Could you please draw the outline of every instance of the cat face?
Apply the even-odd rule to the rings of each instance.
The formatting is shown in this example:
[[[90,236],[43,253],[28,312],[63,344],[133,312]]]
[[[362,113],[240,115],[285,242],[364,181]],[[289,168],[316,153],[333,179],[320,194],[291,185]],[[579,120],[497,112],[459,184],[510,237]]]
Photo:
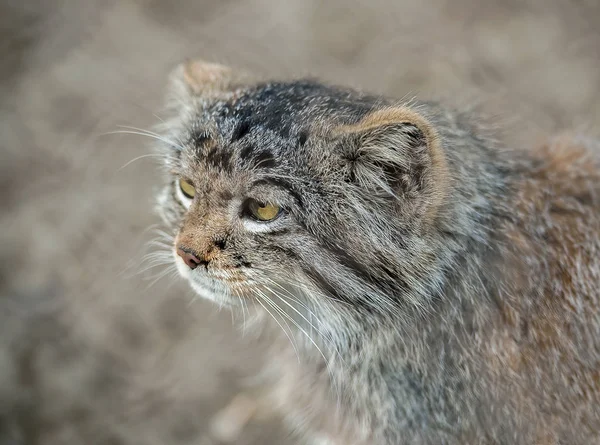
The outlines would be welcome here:
[[[444,198],[446,167],[438,136],[425,118],[406,107],[393,105],[382,99],[309,81],[250,83],[223,66],[194,62],[180,67],[173,75],[172,119],[165,124],[165,139],[178,142],[164,148],[169,179],[160,201],[161,212],[174,231],[173,253],[180,273],[200,295],[223,304],[235,304],[246,299],[290,295],[375,311],[410,285],[404,277],[429,259],[425,236]]]

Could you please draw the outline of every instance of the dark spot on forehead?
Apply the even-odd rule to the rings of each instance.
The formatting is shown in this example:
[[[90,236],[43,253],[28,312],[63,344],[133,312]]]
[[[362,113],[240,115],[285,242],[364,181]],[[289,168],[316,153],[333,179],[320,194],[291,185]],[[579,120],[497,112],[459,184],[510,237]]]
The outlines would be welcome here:
[[[302,130],[301,130],[298,136],[297,146],[303,146],[306,142],[308,138],[309,134],[308,130],[304,129]]]
[[[194,127],[190,132],[189,142],[196,148],[201,147],[208,143],[211,139],[209,133],[205,129]]]
[[[242,120],[237,126],[234,130],[233,133],[231,137],[231,141],[232,143],[241,139],[249,132],[251,128],[250,123],[246,120]]]
[[[250,169],[257,168],[264,169],[276,167],[278,164],[273,153],[266,149],[264,149],[257,151],[253,145],[249,143],[247,143],[239,149],[239,153],[238,157],[244,164],[246,168]]]
[[[227,172],[231,171],[231,152],[222,148],[217,146],[212,146],[207,152],[205,156],[205,162],[210,165],[216,168],[219,168]]]
[[[241,160],[246,160],[252,155],[254,148],[250,143],[247,144],[241,148],[239,156]]]
[[[275,167],[277,163],[270,151],[265,150],[259,152],[254,155],[253,159],[255,168],[263,168],[263,169]]]
[[[223,201],[228,201],[232,199],[234,195],[233,194],[230,190],[226,189],[224,189],[219,191],[219,198]]]

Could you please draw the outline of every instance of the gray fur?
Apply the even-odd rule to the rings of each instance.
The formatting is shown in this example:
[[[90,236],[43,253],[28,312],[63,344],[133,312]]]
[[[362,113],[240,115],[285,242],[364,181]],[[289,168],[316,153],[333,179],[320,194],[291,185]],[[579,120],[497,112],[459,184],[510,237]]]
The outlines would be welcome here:
[[[205,84],[183,81],[183,66],[174,74],[170,114],[162,132],[172,144],[162,147],[169,173],[159,208],[174,234],[193,226],[198,235],[228,240],[220,255],[245,278],[246,287],[210,289],[235,311],[247,311],[285,331],[284,344],[273,340],[273,360],[266,371],[271,383],[277,381],[269,396],[301,431],[320,431],[336,444],[590,444],[600,440],[600,319],[598,291],[600,283],[600,173],[597,142],[580,139],[555,140],[542,150],[508,150],[488,136],[469,115],[434,104],[414,101],[405,103],[309,81],[248,83],[230,71]],[[281,204],[286,214],[260,232],[246,230],[238,209],[246,197]],[[339,131],[357,127],[374,112],[405,108],[421,116],[427,128],[400,121],[364,131]],[[188,211],[175,197],[176,179],[182,176],[196,184],[196,196]],[[437,169],[430,150],[434,142],[443,148],[444,176]],[[203,278],[194,271],[185,275],[200,288]],[[211,263],[203,273],[214,274],[219,267]]]

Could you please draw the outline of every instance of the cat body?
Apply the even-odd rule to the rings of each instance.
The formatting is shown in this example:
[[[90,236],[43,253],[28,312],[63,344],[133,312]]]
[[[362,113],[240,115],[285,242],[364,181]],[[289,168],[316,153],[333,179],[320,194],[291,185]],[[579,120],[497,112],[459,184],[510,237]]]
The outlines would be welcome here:
[[[162,131],[173,146],[162,147],[170,179],[159,199],[162,216],[173,229],[175,258],[180,272],[200,295],[280,330],[265,368],[268,407],[284,414],[295,427],[336,445],[457,444],[588,444],[600,442],[600,150],[597,142],[577,137],[558,138],[535,150],[508,150],[485,135],[468,114],[423,102],[401,102],[307,80],[288,82],[257,82],[220,65],[189,61],[173,73],[169,119]]]

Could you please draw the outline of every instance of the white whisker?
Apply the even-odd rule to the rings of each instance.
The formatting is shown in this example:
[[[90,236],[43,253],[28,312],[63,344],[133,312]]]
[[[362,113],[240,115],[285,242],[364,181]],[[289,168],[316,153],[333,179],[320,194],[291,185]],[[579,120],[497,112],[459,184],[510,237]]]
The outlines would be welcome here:
[[[235,286],[234,287],[233,285],[232,290],[234,294],[238,299],[239,300],[242,312],[242,333],[246,332],[245,331],[246,324],[245,305],[243,297],[240,294],[238,290]]]
[[[163,278],[170,274],[172,275],[177,273],[177,269],[175,265],[174,264],[166,268],[160,273],[156,276],[154,278],[148,285],[145,290],[148,290]],[[149,278],[150,279],[153,277]]]
[[[276,296],[282,298],[286,298],[286,300],[281,300],[303,319],[324,338],[324,334],[317,328],[299,311],[294,307],[287,301],[288,299],[299,304],[311,314],[315,315],[306,305],[295,298],[295,296],[282,286],[272,280],[267,278],[266,280],[276,285],[286,292],[290,296],[286,297],[282,294],[276,292],[271,288],[269,286],[265,286],[268,290]]]
[[[278,307],[280,310],[281,315],[285,316],[288,320],[292,322],[306,337],[313,345],[319,352],[325,361],[325,363],[329,363],[328,362],[327,358],[321,349],[308,333],[288,314],[280,308]],[[275,304],[271,299],[267,297],[263,294],[272,304]]]
[[[120,134],[127,134],[145,136],[162,142],[168,145],[176,148],[180,150],[184,150],[184,148],[174,142],[157,135],[152,134],[138,131],[126,130],[120,130],[104,133],[101,136]]]
[[[260,296],[256,295],[257,296],[256,301],[265,309],[281,329],[289,340],[297,356],[299,364],[300,363],[300,359],[298,351],[292,339],[288,333],[279,322],[276,318],[267,308],[260,300]]]
[[[145,154],[136,157],[132,159],[119,168],[117,171],[120,171],[124,169],[133,163],[139,160],[146,158],[164,158],[164,156],[163,155],[155,154]]]
[[[344,361],[331,336],[330,335],[326,335],[309,320],[309,319],[290,303],[290,301],[302,305],[307,310],[310,317],[323,327],[323,324],[307,306],[301,302],[292,294],[280,285],[277,283],[267,278],[268,281],[271,281],[289,294],[287,297],[280,293],[275,292],[272,288],[266,286],[268,290],[290,308],[304,320],[307,322],[311,329],[314,329],[326,345],[330,347],[342,362]]]
[[[127,129],[132,130],[144,132],[148,134],[149,135],[151,135],[159,137],[164,137],[164,135],[148,130],[135,127],[131,126],[127,126],[122,125],[118,126],[118,127]],[[173,135],[176,139],[179,145],[175,146],[178,148],[182,149],[186,145],[185,144],[178,136],[174,135]],[[155,114],[153,115],[163,123],[165,123],[165,121]]]

